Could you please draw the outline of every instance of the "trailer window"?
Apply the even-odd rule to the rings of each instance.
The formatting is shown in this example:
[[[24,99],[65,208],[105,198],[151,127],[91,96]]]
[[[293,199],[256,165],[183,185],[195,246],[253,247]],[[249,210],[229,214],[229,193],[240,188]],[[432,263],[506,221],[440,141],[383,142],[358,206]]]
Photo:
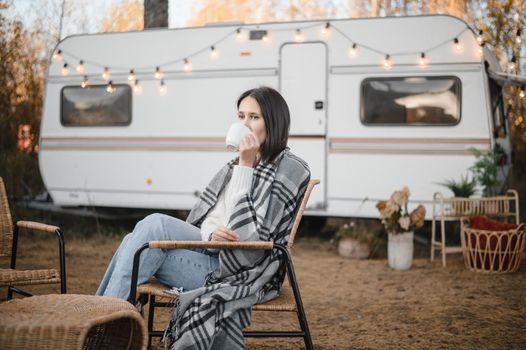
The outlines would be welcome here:
[[[66,126],[124,126],[131,124],[131,101],[132,95],[130,86],[126,85],[115,85],[115,91],[111,92],[106,91],[107,85],[94,85],[84,88],[77,86],[68,86],[63,88],[61,92],[61,123]]]
[[[361,119],[364,124],[375,125],[456,125],[460,119],[460,97],[461,87],[460,80],[455,77],[397,77],[395,78],[371,78],[363,80],[361,88]]]

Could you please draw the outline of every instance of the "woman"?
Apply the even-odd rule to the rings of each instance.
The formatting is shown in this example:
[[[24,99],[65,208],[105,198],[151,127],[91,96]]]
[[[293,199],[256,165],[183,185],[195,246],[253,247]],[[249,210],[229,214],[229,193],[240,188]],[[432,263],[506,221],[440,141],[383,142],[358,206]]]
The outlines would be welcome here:
[[[132,262],[135,251],[146,242],[153,240],[269,241],[286,243],[293,219],[310,177],[310,172],[306,163],[291,153],[287,147],[290,119],[288,107],[282,96],[274,88],[262,87],[245,91],[237,101],[238,119],[251,130],[239,143],[239,157],[231,161],[216,174],[189,215],[186,222],[165,215],[153,214],[138,223],[133,232],[126,236],[114,256],[96,294],[128,299],[129,294]],[[250,323],[249,309],[253,304],[271,299],[277,295],[283,278],[279,252],[258,251],[224,250],[213,252],[206,250],[145,250],[141,258],[138,283],[145,283],[152,275],[165,284],[182,288],[188,291],[179,296],[177,309],[170,326],[170,340],[174,349],[204,345],[204,348],[237,348],[243,345],[242,329]],[[215,318],[207,316],[211,306],[215,313]],[[196,317],[204,321],[191,322]]]

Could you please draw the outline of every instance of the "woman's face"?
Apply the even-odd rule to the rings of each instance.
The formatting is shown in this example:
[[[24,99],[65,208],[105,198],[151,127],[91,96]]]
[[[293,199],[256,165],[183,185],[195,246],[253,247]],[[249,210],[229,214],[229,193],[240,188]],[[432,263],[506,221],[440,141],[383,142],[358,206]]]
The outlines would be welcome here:
[[[260,107],[256,100],[250,96],[246,96],[241,102],[239,106],[238,115],[238,120],[250,129],[253,133],[258,139],[261,146],[266,139],[267,135],[265,123]]]

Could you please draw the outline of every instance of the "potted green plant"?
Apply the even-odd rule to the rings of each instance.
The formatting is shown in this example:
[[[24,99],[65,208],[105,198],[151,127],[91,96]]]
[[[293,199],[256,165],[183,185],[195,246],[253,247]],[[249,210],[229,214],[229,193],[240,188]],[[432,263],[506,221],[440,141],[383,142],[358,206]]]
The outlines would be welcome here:
[[[438,184],[447,188],[453,192],[454,197],[468,198],[476,193],[476,189],[477,183],[474,179],[469,179],[469,175],[461,175],[460,180],[458,181],[451,179]]]
[[[341,226],[336,233],[335,237],[338,241],[338,251],[339,255],[350,258],[359,259],[367,259],[371,254],[373,246],[377,243],[378,239],[375,231],[361,224],[352,221]]]
[[[455,198],[451,203],[452,209],[456,215],[470,215],[463,206],[464,198],[468,198],[476,193],[477,183],[474,178],[470,179],[468,175],[461,175],[460,180],[458,181],[451,179],[439,184],[447,188],[452,191]]]
[[[502,182],[498,178],[498,173],[501,168],[506,162],[506,155],[502,147],[497,146],[486,154],[472,147],[471,150],[476,156],[476,161],[470,168],[470,170],[473,174],[474,180],[482,187],[482,196],[486,197],[494,195],[498,193],[498,188]]]

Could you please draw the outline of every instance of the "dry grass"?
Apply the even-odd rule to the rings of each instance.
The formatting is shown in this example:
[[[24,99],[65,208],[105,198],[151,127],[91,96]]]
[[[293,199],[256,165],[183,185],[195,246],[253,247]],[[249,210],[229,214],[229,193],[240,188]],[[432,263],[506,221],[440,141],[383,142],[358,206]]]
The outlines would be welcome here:
[[[411,270],[404,272],[393,271],[388,268],[384,259],[355,261],[339,257],[332,246],[326,242],[313,239],[300,240],[294,251],[295,264],[315,347],[321,349],[526,349],[526,263],[524,259],[518,273],[506,275],[494,275],[474,273],[465,269],[460,255],[448,257],[448,268],[441,268],[438,261],[432,264],[425,258],[417,258]],[[93,294],[111,257],[119,242],[119,238],[108,238],[96,235],[88,239],[78,237],[67,239],[68,292]],[[20,267],[38,267],[54,261],[55,243],[53,239],[24,235],[21,244]],[[247,349],[302,349],[304,344],[299,340],[247,339]],[[296,324],[293,314],[278,318],[274,315],[256,314],[253,321],[253,327],[261,328],[270,327],[285,329]],[[36,293],[49,293],[59,291],[54,287],[31,287]],[[160,326],[166,325],[169,315],[164,312]],[[155,341],[156,348],[163,348]],[[4,267],[8,260],[2,261]]]

